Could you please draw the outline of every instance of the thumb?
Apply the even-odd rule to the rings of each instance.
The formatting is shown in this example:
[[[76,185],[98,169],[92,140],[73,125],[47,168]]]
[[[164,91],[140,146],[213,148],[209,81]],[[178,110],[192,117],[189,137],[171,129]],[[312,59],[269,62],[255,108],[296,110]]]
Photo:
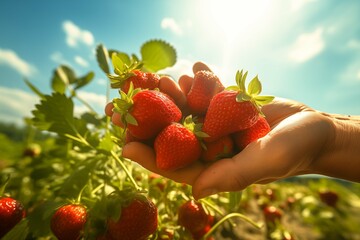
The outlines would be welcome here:
[[[266,163],[266,157],[259,153],[260,145],[260,141],[255,143],[251,144],[241,152],[232,158],[227,158],[219,160],[205,169],[197,178],[193,186],[193,195],[195,199],[203,198],[220,192],[239,191],[244,189],[251,184],[265,179],[269,170]]]

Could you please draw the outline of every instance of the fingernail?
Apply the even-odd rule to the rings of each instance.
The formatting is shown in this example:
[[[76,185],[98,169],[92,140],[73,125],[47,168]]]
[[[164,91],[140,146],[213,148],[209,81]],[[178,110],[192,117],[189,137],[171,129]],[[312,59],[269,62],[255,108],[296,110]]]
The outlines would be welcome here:
[[[208,188],[210,189],[205,189],[201,191],[198,197],[198,199],[202,198],[218,193],[218,190],[214,188]]]

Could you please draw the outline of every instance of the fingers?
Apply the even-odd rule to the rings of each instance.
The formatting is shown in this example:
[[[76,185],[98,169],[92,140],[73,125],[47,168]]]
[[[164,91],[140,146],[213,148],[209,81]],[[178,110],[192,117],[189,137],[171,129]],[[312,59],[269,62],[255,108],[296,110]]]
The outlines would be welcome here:
[[[205,70],[207,71],[211,71],[211,70],[205,63],[201,62],[196,62],[193,66],[193,72],[194,74],[199,71]]]
[[[182,75],[181,77],[180,75],[179,81],[178,79],[179,85],[181,89],[185,95],[186,96],[190,90],[192,85],[193,79],[193,78],[187,75]]]
[[[260,141],[251,144],[241,152],[232,158],[222,159],[216,162],[204,170],[196,180],[193,187],[193,195],[195,199],[197,199],[221,192],[235,191],[239,191],[244,189],[251,184],[267,179],[272,170],[273,166],[267,162],[268,160],[266,154],[262,154],[260,150],[262,148],[263,142],[268,140]]]
[[[175,171],[163,171],[157,168],[156,163],[155,157],[155,153],[153,149],[146,145],[138,142],[132,142],[125,145],[123,149],[123,157],[124,157],[136,162],[145,168],[152,172],[156,173],[173,180],[179,183],[185,183],[190,185],[194,184],[195,180],[200,174],[204,170],[205,166],[198,162],[195,163],[185,168],[180,169]]]
[[[167,76],[163,76],[160,78],[159,87],[160,91],[167,94],[173,98],[176,103],[181,109],[185,107],[186,105],[186,97],[182,90],[179,86],[174,80]]]

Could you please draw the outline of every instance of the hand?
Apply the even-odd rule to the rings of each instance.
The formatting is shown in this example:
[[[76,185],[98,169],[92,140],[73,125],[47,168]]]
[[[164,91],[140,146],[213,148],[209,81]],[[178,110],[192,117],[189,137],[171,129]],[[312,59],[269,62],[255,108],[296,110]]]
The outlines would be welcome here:
[[[196,199],[220,192],[229,191],[239,191],[254,183],[265,183],[292,176],[309,173],[313,173],[312,166],[313,162],[322,156],[321,152],[324,148],[331,137],[331,125],[325,116],[297,102],[284,99],[275,99],[274,102],[263,107],[263,111],[272,129],[268,135],[250,144],[242,151],[233,157],[219,160],[211,164],[207,163],[196,162],[189,166],[173,172],[161,171],[156,167],[154,150],[146,145],[136,142],[129,143],[123,149],[123,156],[137,162],[144,167],[153,172],[160,174],[177,182],[181,182],[189,184],[193,186],[193,195]]]

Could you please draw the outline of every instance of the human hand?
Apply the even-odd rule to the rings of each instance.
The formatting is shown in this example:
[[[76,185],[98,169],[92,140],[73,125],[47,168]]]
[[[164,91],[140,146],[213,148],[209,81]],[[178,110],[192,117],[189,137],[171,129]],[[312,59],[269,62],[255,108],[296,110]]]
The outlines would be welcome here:
[[[317,159],[322,158],[322,151],[331,137],[331,125],[326,117],[300,103],[291,100],[276,98],[273,103],[266,105],[262,109],[272,129],[268,135],[250,144],[243,150],[232,158],[227,158],[219,160],[213,163],[203,163],[198,161],[187,167],[171,172],[159,170],[156,166],[154,150],[146,145],[136,142],[129,143],[123,147],[123,156],[132,160],[138,163],[147,169],[171,179],[177,182],[181,182],[189,184],[193,186],[193,196],[197,199],[220,192],[231,191],[239,191],[254,183],[266,183],[280,179],[303,174],[313,173],[312,165]]]

